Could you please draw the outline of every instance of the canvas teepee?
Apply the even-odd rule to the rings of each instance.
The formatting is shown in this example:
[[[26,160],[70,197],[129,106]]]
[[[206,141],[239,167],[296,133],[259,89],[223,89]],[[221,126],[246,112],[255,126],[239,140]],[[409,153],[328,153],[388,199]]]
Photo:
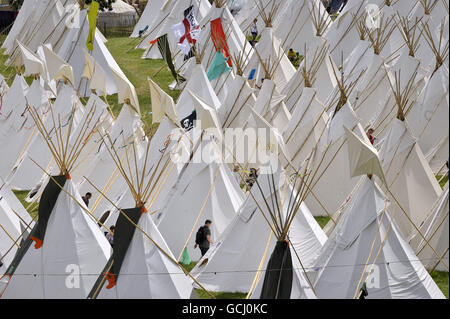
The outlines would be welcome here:
[[[42,103],[48,104],[52,109],[51,116],[47,116],[44,121],[45,128],[50,132],[50,137],[54,143],[57,137],[56,132],[52,131],[52,127],[60,125],[64,136],[68,135],[68,125],[70,121],[70,116],[75,116],[71,129],[75,130],[79,124],[85,109],[79,100],[76,92],[71,86],[70,78],[73,82],[73,77],[70,66],[61,61],[61,63],[57,63],[48,59],[46,64],[50,69],[51,79],[63,78],[67,84],[63,84],[55,101],[52,103],[44,97]],[[45,136],[37,135],[33,142],[29,144],[24,158],[18,167],[14,178],[11,183],[15,189],[30,190],[39,180],[42,175],[41,171],[36,169],[36,165],[29,159],[31,158],[43,167],[48,168],[52,159],[51,153],[41,151],[46,148]],[[52,52],[48,48],[43,49]],[[75,109],[74,113],[70,112]]]
[[[386,299],[433,298],[445,298],[431,277],[427,272],[402,235],[389,212],[389,204],[387,198],[375,182],[366,178],[357,193],[351,205],[347,208],[338,224],[319,253],[316,262],[317,277],[314,283],[314,287],[319,298],[359,299],[363,293],[362,288],[369,294],[364,298]]]
[[[281,41],[281,45],[285,50],[289,50],[291,48],[302,55],[306,54],[305,48],[310,46],[315,37],[321,37],[327,30],[332,21],[321,1],[317,0],[312,1],[308,0],[304,0],[302,1],[293,1],[292,6],[286,6],[283,13],[278,15],[274,24],[275,36]]]
[[[51,177],[41,197],[39,208],[39,219],[7,268],[0,281],[2,298],[85,298],[96,280],[90,274],[99,273],[110,254],[109,244],[99,228],[94,218],[88,210],[70,177],[69,173],[75,164],[84,145],[80,142],[69,146],[70,131],[73,126],[75,110],[72,110],[72,116],[69,126],[69,134],[63,137],[61,125],[53,127],[58,137],[54,143],[49,137],[49,132],[36,108],[30,106],[29,111],[40,133],[45,136],[48,142],[47,146],[59,168],[59,175]],[[83,130],[80,137],[86,137],[87,131]],[[41,171],[46,169],[40,166]]]
[[[135,26],[133,31],[130,37],[135,38],[142,36],[150,27],[154,25],[159,13],[163,8],[164,4],[168,1],[164,0],[158,0],[154,1],[148,2],[144,10]]]
[[[418,257],[429,271],[437,270],[440,271],[447,271],[445,264],[449,265],[449,259],[448,250],[449,244],[448,240],[449,218],[449,194],[448,183],[447,183],[442,194],[436,202],[430,215],[420,225],[419,231],[424,234],[424,238],[417,233],[417,232],[410,237],[409,242]],[[434,250],[438,253],[439,257],[434,254],[429,245],[425,244],[425,240],[429,241]]]
[[[334,74],[340,72],[331,58],[327,41],[320,37],[315,37],[306,49],[306,51],[298,69],[281,93],[286,96],[285,101],[287,107],[290,112],[294,112],[296,106],[301,96],[303,87],[305,87],[318,89],[320,85],[320,90],[317,90],[318,100],[326,104],[337,85],[337,82]]]
[[[25,154],[28,147],[36,137],[37,132],[32,119],[28,111],[28,106],[30,105],[37,108],[42,116],[45,117],[49,110],[49,99],[50,95],[41,85],[39,79],[35,79],[29,89],[22,75],[17,75],[10,89],[5,96],[3,103],[3,116],[5,116],[5,120],[2,124],[0,135],[0,146],[9,150],[2,159],[0,167],[0,176],[6,180],[10,181],[21,162]]]
[[[286,180],[284,174],[280,173],[275,175],[277,186],[277,196],[270,187],[266,175],[258,176],[265,197],[263,198],[258,190],[253,189],[239,210],[238,214],[226,229],[224,233],[197,264],[192,272],[201,283],[210,290],[219,291],[242,292],[249,293],[248,297],[252,296],[258,298],[260,294],[260,287],[263,281],[262,276],[267,266],[268,253],[274,249],[276,238],[267,224],[259,209],[263,209],[267,217],[268,212],[264,205],[264,201],[270,202],[283,193]],[[306,205],[302,204],[299,213],[293,221],[289,235],[292,243],[291,250],[295,271],[291,298],[314,298],[314,294],[308,284],[296,254],[306,269],[311,265],[313,254],[326,241],[326,237],[313,218]],[[283,207],[283,214],[287,213],[288,206],[286,201]]]
[[[159,155],[160,159],[156,165],[149,165],[148,161],[150,154],[150,143],[148,143],[142,161],[135,156],[129,161],[121,159],[117,152],[110,136],[106,134],[103,138],[109,147],[107,148],[117,167],[127,184],[134,200],[135,208],[121,209],[109,200],[118,211],[119,215],[115,224],[113,254],[104,267],[89,295],[89,298],[144,298],[148,299],[171,298],[189,299],[193,286],[188,276],[192,277],[178,263],[158,228],[153,221],[151,214],[153,198],[158,196],[159,190],[164,182],[164,176],[160,176],[167,168],[160,165],[167,148]],[[136,147],[133,143],[132,152],[136,154]],[[88,180],[96,190],[100,191],[97,187]]]
[[[6,267],[10,264],[16,252],[20,247],[22,243],[22,240],[26,238],[33,227],[34,223],[31,217],[11,190],[9,186],[0,179],[0,234],[1,238],[0,243],[0,270],[3,274],[6,270]]]

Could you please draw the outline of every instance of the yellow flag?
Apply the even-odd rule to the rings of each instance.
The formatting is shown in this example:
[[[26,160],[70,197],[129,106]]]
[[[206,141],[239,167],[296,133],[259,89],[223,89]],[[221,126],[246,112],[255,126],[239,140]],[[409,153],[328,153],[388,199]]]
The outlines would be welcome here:
[[[95,36],[95,30],[96,28],[98,11],[99,7],[99,3],[95,1],[92,1],[89,8],[88,18],[89,22],[89,32],[87,40],[86,45],[89,51],[93,51],[93,47]]]

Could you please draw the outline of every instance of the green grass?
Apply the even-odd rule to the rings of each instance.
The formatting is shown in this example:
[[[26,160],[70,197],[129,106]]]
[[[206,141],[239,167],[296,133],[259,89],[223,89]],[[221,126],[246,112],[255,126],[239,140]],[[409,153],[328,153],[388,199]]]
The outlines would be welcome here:
[[[175,101],[181,92],[169,90],[168,85],[174,81],[173,77],[165,64],[164,60],[156,60],[140,59],[145,50],[135,50],[134,47],[137,43],[137,39],[131,39],[127,37],[113,37],[108,39],[106,45],[120,67],[131,82],[135,86],[139,101],[142,119],[146,127],[146,131],[152,127],[152,117],[149,113],[152,111],[151,106],[150,92],[147,78],[149,77],[171,96]],[[117,103],[117,94],[108,99],[113,108],[113,112],[117,115],[121,108]]]
[[[328,216],[323,216],[325,217],[319,216],[318,217],[314,217],[318,224],[319,224],[321,228],[324,228],[330,219]]]
[[[194,268],[197,263],[198,262],[191,262],[190,265],[186,266],[183,266],[185,270],[189,272]]]
[[[245,298],[247,294],[245,293],[238,293],[218,292],[209,292],[217,299],[245,299]],[[210,295],[203,290],[201,289],[195,289],[201,300],[202,299],[212,299]]]
[[[168,89],[168,85],[173,81],[173,77],[162,60],[145,60],[140,58],[144,51],[132,49],[137,41],[125,37],[113,37],[108,39],[107,46],[113,56],[126,75],[136,88],[139,100],[143,120],[147,132],[152,126],[151,106],[150,93],[147,78],[149,76],[176,101],[180,93],[179,91],[172,91]],[[449,273],[434,271],[431,275],[447,298],[449,297]],[[6,79],[10,86],[15,76],[15,69],[11,68],[5,67],[6,56],[0,54],[0,72]],[[245,298],[246,294],[241,293],[219,292],[217,293],[212,293],[217,299],[240,299]],[[120,107],[117,102],[117,95],[113,95],[107,99],[116,115],[120,112]],[[25,207],[29,205],[24,200],[28,192],[24,191],[14,192]],[[325,226],[329,219],[328,217],[316,217],[317,221],[322,228]],[[32,206],[29,211],[30,214],[34,219],[37,215],[37,206]],[[201,298],[211,298],[204,291],[196,289]],[[185,267],[188,271],[192,270],[196,263],[192,262],[189,266]],[[442,187],[447,181],[449,177],[445,177],[440,183]],[[4,35],[0,35],[0,43],[2,43],[5,37]],[[27,77],[27,82],[31,83],[32,79]],[[159,70],[159,74],[155,75]]]
[[[433,271],[431,274],[431,276],[441,290],[443,292],[447,299],[449,299],[449,273],[447,272]]]
[[[38,205],[36,204],[31,205],[31,207],[27,207],[31,204],[27,202],[26,203],[25,199],[27,196],[29,192],[30,191],[13,191],[24,207],[27,208],[28,208],[28,213],[30,214],[33,219],[37,220],[38,214]]]
[[[448,175],[443,176],[441,175],[437,175],[436,177],[439,182],[439,183],[442,189],[443,187],[444,189],[444,187],[448,181]]]
[[[127,37],[111,37],[106,44],[107,47],[125,74],[135,87],[138,96],[142,118],[144,123],[146,133],[150,128],[157,129],[152,124],[151,105],[150,92],[147,78],[150,77],[176,101],[180,93],[179,91],[172,91],[167,87],[174,80],[163,60],[155,60],[141,59],[144,49],[135,50],[134,47],[137,43],[137,39],[131,39]],[[12,85],[16,71],[14,67],[6,67],[5,64],[7,57],[1,51],[0,58],[0,72],[5,78],[8,85]],[[121,107],[118,103],[117,94],[108,97],[108,102],[111,106],[115,115],[119,114]],[[30,76],[25,79],[30,85],[33,79]],[[0,34],[0,43],[2,43],[6,37]]]

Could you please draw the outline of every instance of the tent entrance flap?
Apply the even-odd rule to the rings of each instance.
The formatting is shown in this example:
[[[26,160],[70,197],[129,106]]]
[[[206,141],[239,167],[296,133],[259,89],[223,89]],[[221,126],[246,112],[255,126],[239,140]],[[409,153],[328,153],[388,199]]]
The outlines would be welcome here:
[[[49,179],[49,181],[42,194],[39,205],[38,212],[38,221],[35,227],[35,231],[33,230],[29,237],[36,242],[36,248],[39,248],[43,243],[47,226],[48,221],[61,191],[60,186],[64,187],[67,178],[64,174],[59,176],[55,176]]]
[[[292,260],[289,245],[286,241],[277,241],[275,248],[268,262],[261,293],[260,299],[290,299],[293,279]]]
[[[122,210],[123,214],[120,214],[115,225],[113,252],[102,273],[97,280],[87,298],[95,299],[100,291],[102,289],[106,278],[108,281],[108,286],[105,288],[109,289],[115,286],[119,275],[121,267],[133,237],[136,229],[135,225],[138,224],[143,211],[143,207],[139,207],[135,208]],[[125,214],[134,223],[132,223],[123,215]]]
[[[49,218],[61,191],[60,184],[63,188],[67,178],[63,175],[59,176],[53,176],[49,181],[42,194],[39,205],[38,212],[39,219],[31,231],[29,237],[22,241],[21,246],[17,251],[15,256],[8,268],[6,274],[10,277],[12,276],[23,258],[34,241],[36,243],[34,248],[38,249],[42,246]]]

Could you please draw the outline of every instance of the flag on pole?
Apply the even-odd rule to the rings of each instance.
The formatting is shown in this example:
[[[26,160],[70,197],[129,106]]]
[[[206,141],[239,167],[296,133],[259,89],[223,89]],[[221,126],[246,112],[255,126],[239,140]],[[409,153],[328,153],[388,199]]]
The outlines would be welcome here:
[[[218,78],[223,74],[231,70],[232,68],[227,65],[229,58],[227,58],[222,54],[223,53],[218,51],[215,56],[207,73],[207,76],[210,81],[212,81]]]
[[[191,264],[191,260],[189,254],[187,250],[187,248],[185,248],[181,257],[180,263],[184,266],[189,266]]]
[[[162,56],[170,70],[174,78],[177,82],[178,83],[184,82],[186,80],[176,72],[172,59],[169,43],[168,44],[167,34],[164,35],[160,37],[159,37],[157,41],[159,50]]]
[[[88,14],[89,28],[89,32],[86,44],[87,48],[89,51],[93,51],[93,47],[95,36],[95,31],[97,22],[97,18],[99,6],[99,3],[95,1],[92,1],[91,5],[90,5]]]
[[[188,55],[191,49],[191,45],[195,45],[197,39],[199,38],[201,30],[197,21],[195,18],[194,13],[193,6],[191,6],[184,11],[184,17],[183,21],[179,23],[172,26],[172,30],[177,40],[178,45],[183,53],[186,55]]]
[[[223,25],[222,24],[221,19],[220,17],[216,19],[211,21],[211,35],[213,43],[215,47],[216,51],[222,51],[222,53],[225,58],[229,58],[230,56],[229,49],[223,29]],[[232,67],[232,63],[230,58],[227,62],[229,67]]]

